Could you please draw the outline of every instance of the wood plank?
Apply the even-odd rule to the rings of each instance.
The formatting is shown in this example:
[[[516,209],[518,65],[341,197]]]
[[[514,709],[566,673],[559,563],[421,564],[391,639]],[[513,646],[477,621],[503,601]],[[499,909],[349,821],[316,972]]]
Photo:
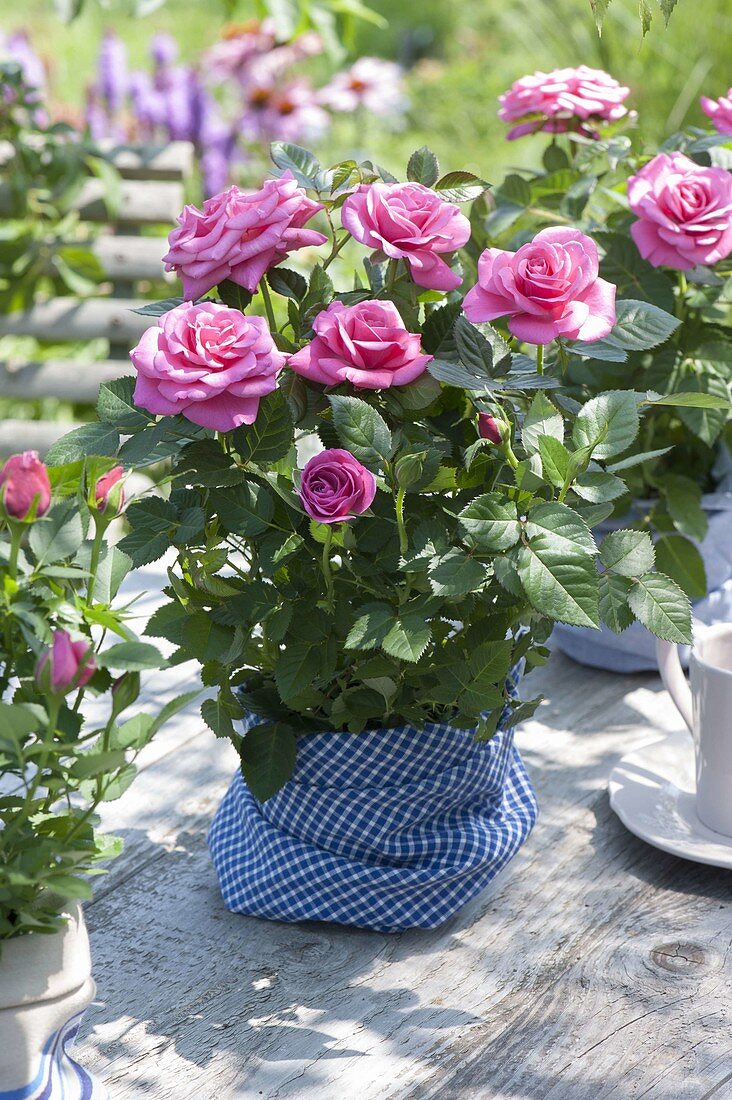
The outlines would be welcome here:
[[[133,282],[140,280],[165,280],[171,282],[175,282],[175,275],[164,270],[162,259],[168,249],[167,237],[144,237],[115,235],[110,234],[100,236],[91,244],[91,248],[99,260],[108,278],[116,281]]]
[[[42,362],[29,363],[19,367],[13,367],[7,364],[0,364],[0,397],[30,400],[51,397],[74,402],[95,403],[100,384],[135,372],[126,360],[109,360],[79,363],[72,359],[50,359]]]
[[[0,336],[11,334],[29,336],[48,342],[59,342],[92,339],[102,337],[119,344],[127,343],[131,346],[138,341],[143,332],[155,320],[132,312],[137,307],[145,303],[137,299],[91,299],[81,300],[71,297],[61,297],[38,304],[25,311],[0,316]]]
[[[79,426],[79,422],[61,421],[39,421],[8,418],[0,420],[0,457],[4,458],[11,454],[26,450],[34,450],[43,455],[57,439]]]
[[[191,726],[185,747],[149,766],[125,798],[104,813],[133,840],[135,859],[109,876],[88,908],[100,1005],[89,1015],[80,1057],[120,1096],[153,1095],[161,1100],[221,1096],[303,1100],[391,1100],[426,1097],[531,1100],[698,1100],[722,1096],[732,1070],[732,1047],[728,1030],[731,877],[712,868],[681,862],[634,839],[610,811],[605,788],[608,774],[618,756],[656,731],[679,726],[674,709],[655,677],[618,677],[588,672],[558,654],[527,683],[527,693],[543,689],[549,698],[518,736],[538,790],[543,815],[526,847],[486,892],[441,930],[391,936],[317,924],[286,925],[231,915],[223,908],[205,847],[205,829],[233,764],[230,747]]]
[[[192,175],[194,164],[194,149],[192,143],[185,141],[174,141],[162,146],[141,146],[121,145],[110,142],[100,142],[100,147],[110,158],[122,176],[127,179],[184,181]]]
[[[171,228],[184,205],[184,190],[181,181],[122,180],[120,186],[120,203],[118,211],[110,212],[104,202],[105,188],[103,181],[94,178],[86,181],[74,206],[82,218],[93,221],[124,226],[137,225],[162,224]]]

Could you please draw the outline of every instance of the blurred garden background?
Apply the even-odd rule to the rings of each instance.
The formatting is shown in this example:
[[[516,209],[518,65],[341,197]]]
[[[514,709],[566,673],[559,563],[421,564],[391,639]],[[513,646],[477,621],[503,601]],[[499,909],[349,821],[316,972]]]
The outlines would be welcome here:
[[[632,90],[627,104],[638,112],[640,134],[648,142],[660,142],[667,135],[690,124],[709,125],[699,106],[699,94],[720,95],[729,87],[729,43],[732,38],[732,7],[728,0],[705,0],[702,8],[690,0],[678,4],[665,30],[659,16],[646,38],[641,38],[637,0],[612,0],[600,38],[587,0],[464,0],[459,5],[442,0],[369,0],[369,8],[384,20],[378,24],[362,19],[350,19],[341,56],[326,52],[295,65],[293,77],[304,73],[316,88],[326,84],[330,75],[364,54],[391,60],[403,67],[409,103],[405,114],[334,113],[330,124],[310,142],[325,163],[364,151],[395,172],[417,145],[429,144],[448,168],[452,159],[490,180],[510,166],[535,164],[545,140],[540,136],[507,145],[505,125],[497,119],[496,97],[524,73],[581,64],[604,69]],[[105,30],[113,29],[125,45],[130,70],[151,71],[150,41],[157,32],[172,35],[179,48],[179,62],[198,68],[211,47],[258,15],[254,1],[170,0],[146,16],[131,17],[129,6],[119,2],[105,5],[89,0],[76,20],[65,25],[55,16],[52,0],[27,0],[20,6],[5,4],[0,15],[0,31],[24,30],[47,71],[52,113],[64,117],[82,115],[87,89],[97,81],[98,59]],[[284,17],[282,30],[293,24]]]
[[[7,368],[0,401],[3,418],[78,421],[92,415],[88,401],[64,399],[65,386],[43,389],[49,373],[19,372],[18,366],[58,359],[78,363],[126,357],[124,344],[90,337],[105,326],[73,325],[57,339],[61,325],[46,326],[43,314],[19,325],[12,319],[39,302],[109,295],[159,298],[175,291],[155,277],[115,280],[100,260],[99,237],[120,231],[120,184],[104,150],[119,144],[147,146],[182,140],[195,145],[195,169],[185,181],[186,198],[194,203],[232,183],[257,187],[269,170],[269,142],[278,139],[312,148],[324,165],[367,158],[403,179],[409,153],[425,144],[439,156],[443,172],[459,166],[489,181],[500,181],[508,170],[536,168],[546,144],[546,134],[506,141],[507,125],[497,117],[497,97],[524,73],[581,65],[604,69],[631,91],[625,104],[634,113],[619,124],[638,149],[658,145],[673,132],[692,126],[711,128],[698,103],[702,93],[716,99],[729,87],[730,0],[704,0],[703,12],[692,0],[680,0],[666,27],[658,9],[650,32],[642,36],[637,0],[612,0],[599,36],[589,0],[464,0],[459,6],[443,0],[368,0],[323,0],[322,4],[245,0],[25,0],[22,5],[3,4],[0,13],[0,63],[17,62],[32,93],[29,111],[18,123],[15,92],[6,91],[0,117],[0,148],[4,142],[0,206],[0,361]],[[80,211],[79,188],[90,175],[105,188],[106,215],[91,226]],[[165,237],[176,213],[171,211],[158,219],[142,217],[143,225],[122,225],[121,234]],[[3,445],[43,446],[42,438],[19,439],[15,428]],[[126,325],[110,315],[106,325]],[[163,267],[153,255],[153,271]]]

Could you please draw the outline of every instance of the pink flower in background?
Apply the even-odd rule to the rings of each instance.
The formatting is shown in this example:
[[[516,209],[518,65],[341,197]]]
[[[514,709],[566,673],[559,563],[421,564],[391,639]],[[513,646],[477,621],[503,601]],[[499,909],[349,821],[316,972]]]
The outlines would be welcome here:
[[[464,312],[470,321],[481,322],[507,316],[509,330],[521,340],[537,345],[543,345],[560,336],[573,340],[596,341],[608,335],[615,321],[615,286],[598,277],[598,253],[594,241],[578,230],[562,227],[551,227],[543,230],[515,253],[490,248],[481,255],[478,266],[478,284],[464,297]]]
[[[178,219],[179,225],[169,236],[169,250],[164,259],[166,270],[175,270],[182,279],[186,299],[196,299],[227,278],[253,292],[266,271],[277,264],[291,251],[324,243],[328,239],[322,234],[302,227],[323,207],[309,198],[288,172],[280,178],[266,181],[258,192],[246,193],[235,186],[205,201],[201,210],[192,205],[186,206]]]
[[[290,357],[287,363],[295,372],[313,381],[332,386],[345,381],[360,389],[376,389],[405,385],[423,373],[431,357],[422,353],[419,334],[413,334],[408,331],[397,309],[392,302],[373,300],[348,306],[336,301],[316,317],[313,327],[316,334],[312,342]]]
[[[34,501],[36,501],[35,518],[41,518],[48,512],[51,502],[51,488],[47,469],[36,451],[27,451],[10,457],[0,469],[0,493],[6,514],[17,520],[25,520],[32,511]]]
[[[322,451],[309,460],[302,472],[299,493],[304,509],[310,517],[318,522],[329,524],[345,522],[366,511],[374,500],[376,489],[375,476],[347,451],[337,448]]]
[[[451,270],[439,254],[453,252],[464,245],[470,236],[470,224],[457,205],[443,201],[436,192],[418,183],[387,184],[378,182],[362,185],[346,199],[341,212],[342,225],[358,241],[391,259],[403,258],[408,264],[414,283],[429,289],[448,291],[460,286],[461,278]]]
[[[361,107],[377,116],[404,113],[408,102],[404,90],[403,71],[398,64],[375,57],[361,57],[346,71],[336,74],[328,84],[319,92],[319,101],[331,110],[339,112],[352,112]]]
[[[106,511],[110,501],[110,493],[112,493],[112,498],[115,514],[119,513],[124,507],[125,498],[123,489],[119,487],[118,494],[112,492],[115,486],[122,480],[125,472],[123,466],[115,466],[97,480],[94,492],[94,497],[97,508],[101,511]]]
[[[553,133],[576,129],[587,136],[598,137],[594,123],[617,121],[628,113],[623,103],[630,90],[605,72],[583,66],[561,69],[546,73],[540,71],[517,80],[508,91],[499,97],[499,118],[506,123],[519,122],[506,136],[510,140],[542,130]]]
[[[253,141],[269,141],[276,139],[289,142],[312,141],[321,137],[329,127],[330,118],[319,104],[315,91],[308,81],[301,79],[283,85],[264,83],[254,84],[247,89],[245,108],[238,125],[242,136]]]
[[[701,96],[701,106],[703,111],[712,121],[718,132],[724,135],[732,135],[732,87],[730,87],[726,94],[715,100],[705,96]]]
[[[130,355],[138,374],[134,396],[137,404],[156,415],[182,415],[192,422],[217,431],[227,431],[255,421],[261,397],[276,389],[276,378],[286,358],[276,347],[264,317],[244,315],[238,310],[214,303],[196,305],[185,303],[162,315],[158,324],[147,329]]]
[[[97,668],[91,644],[88,640],[73,641],[66,630],[60,629],[53,632],[51,647],[42,653],[35,667],[35,679],[38,687],[43,691],[49,691],[55,694],[66,694],[74,688],[85,686],[93,675]]]
[[[672,154],[659,154],[628,180],[627,194],[630,208],[640,219],[631,225],[631,233],[641,255],[656,267],[665,266],[680,270],[689,270],[699,264],[710,265],[732,254],[732,174],[721,167],[701,167],[684,155],[677,152]]]

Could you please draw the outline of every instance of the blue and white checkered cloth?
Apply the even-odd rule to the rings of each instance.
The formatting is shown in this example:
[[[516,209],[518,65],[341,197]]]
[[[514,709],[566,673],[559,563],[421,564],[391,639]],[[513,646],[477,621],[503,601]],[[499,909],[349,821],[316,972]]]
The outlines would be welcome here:
[[[292,780],[264,804],[255,800],[238,772],[215,816],[208,842],[225,903],[230,911],[284,921],[321,920],[391,932],[412,928],[436,928],[480,892],[514,855],[530,833],[537,816],[536,797],[513,739],[513,729],[502,729],[487,743],[474,742],[472,731],[429,722],[422,730],[409,725],[354,734],[330,732],[299,737],[296,768]],[[260,720],[253,715],[243,724],[246,731]]]

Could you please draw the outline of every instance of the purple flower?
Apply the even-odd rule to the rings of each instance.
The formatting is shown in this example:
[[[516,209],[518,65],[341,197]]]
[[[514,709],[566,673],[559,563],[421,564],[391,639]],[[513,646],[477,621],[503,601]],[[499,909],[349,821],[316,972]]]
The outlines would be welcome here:
[[[345,522],[366,511],[375,499],[376,487],[374,475],[359,462],[350,452],[336,448],[323,451],[311,458],[302,471],[299,495],[306,513],[317,522],[328,524]]]
[[[150,53],[156,67],[158,68],[170,66],[176,60],[179,51],[177,42],[171,35],[161,32],[152,36],[150,43]]]
[[[98,58],[98,80],[101,97],[111,111],[116,112],[122,108],[128,92],[128,79],[127,50],[121,39],[112,31],[106,31],[103,37]]]

